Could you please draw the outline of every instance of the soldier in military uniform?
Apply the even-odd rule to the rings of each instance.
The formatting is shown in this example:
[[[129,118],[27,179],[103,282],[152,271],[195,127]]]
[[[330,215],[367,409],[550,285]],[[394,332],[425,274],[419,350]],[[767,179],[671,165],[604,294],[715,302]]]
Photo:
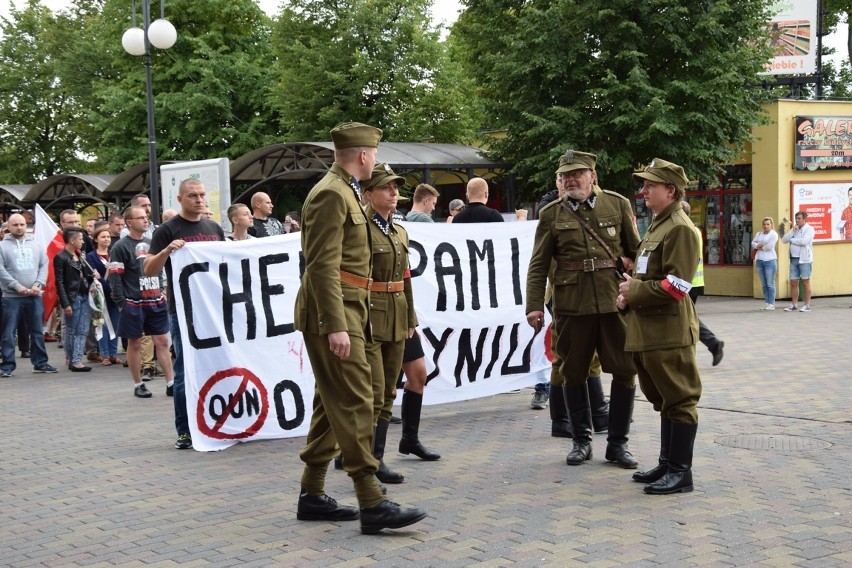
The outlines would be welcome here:
[[[565,461],[570,465],[580,465],[592,457],[592,424],[586,380],[596,350],[604,371],[612,374],[608,440],[606,459],[626,468],[635,468],[638,464],[628,450],[627,444],[635,391],[635,368],[630,356],[624,352],[625,324],[615,305],[620,278],[617,269],[634,256],[639,239],[629,201],[616,193],[603,190],[594,185],[596,155],[569,150],[561,159],[558,171],[566,191],[565,195],[541,210],[527,281],[527,321],[535,328],[540,328],[543,322],[544,298],[551,262],[556,263],[552,278],[555,351],[562,360],[560,371],[572,427],[573,446]]]
[[[696,312],[688,296],[699,259],[699,242],[692,222],[682,209],[682,201],[688,180],[681,166],[661,159],[656,159],[642,172],[634,174],[634,179],[644,184],[641,191],[647,206],[654,214],[653,221],[638,248],[633,277],[628,277],[619,287],[619,309],[629,309],[626,350],[632,352],[637,367],[641,390],[661,415],[661,439],[659,464],[650,470],[634,473],[633,480],[647,484],[643,490],[651,495],[693,491],[691,470],[694,440],[697,430],[697,405],[702,389],[695,356],[695,345],[699,333]]]
[[[364,185],[364,194],[367,202],[366,213],[372,241],[373,262],[370,301],[370,317],[372,325],[372,341],[367,343],[367,358],[372,370],[375,432],[372,455],[380,462],[376,475],[383,483],[403,483],[404,476],[389,469],[383,460],[392,405],[396,397],[396,383],[402,364],[405,340],[412,335],[417,324],[408,261],[408,234],[402,226],[393,223],[392,215],[396,208],[399,195],[398,186],[405,183],[405,178],[396,175],[387,164],[380,164],[373,169],[372,176]]]
[[[361,519],[361,531],[366,534],[377,533],[383,529],[404,527],[423,519],[427,514],[419,509],[407,509],[385,499],[375,476],[379,463],[372,455],[373,425],[373,397],[371,371],[366,356],[366,342],[370,340],[369,302],[372,250],[367,218],[360,204],[360,180],[370,179],[382,130],[358,123],[346,123],[330,131],[335,148],[335,161],[330,170],[309,192],[304,205],[301,239],[305,268],[295,307],[295,325],[303,334],[305,346],[315,378],[316,389],[307,443],[299,454],[304,464],[297,516],[300,520],[327,520],[336,521]],[[338,444],[344,459],[344,466],[353,481],[360,509],[340,505],[323,491],[329,463],[336,454]]]

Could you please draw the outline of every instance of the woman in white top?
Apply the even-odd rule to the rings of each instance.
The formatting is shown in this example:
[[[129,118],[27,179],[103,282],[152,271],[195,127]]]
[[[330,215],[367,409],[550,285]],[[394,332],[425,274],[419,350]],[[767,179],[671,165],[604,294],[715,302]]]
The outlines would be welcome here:
[[[775,281],[777,270],[777,254],[775,250],[778,239],[778,235],[774,228],[774,223],[772,217],[765,217],[762,221],[763,231],[757,233],[752,243],[752,248],[757,251],[755,257],[755,263],[762,287],[765,303],[764,310],[774,310],[776,288]]]

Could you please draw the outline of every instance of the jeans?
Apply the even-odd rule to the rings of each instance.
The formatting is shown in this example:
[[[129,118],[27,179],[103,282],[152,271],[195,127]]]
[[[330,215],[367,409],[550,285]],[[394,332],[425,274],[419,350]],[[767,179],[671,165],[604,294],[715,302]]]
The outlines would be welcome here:
[[[761,282],[764,299],[766,304],[774,305],[776,292],[775,283],[777,268],[777,259],[765,260],[757,260],[756,262],[757,271]]]
[[[98,350],[102,358],[107,358],[116,356],[118,351],[118,328],[120,315],[120,311],[116,305],[108,299],[106,305],[108,314],[114,330],[116,333],[116,337],[110,339],[108,330],[104,325],[102,338],[98,342]]]
[[[19,321],[22,317],[27,323],[30,334],[30,343],[31,361],[35,367],[40,367],[49,363],[44,341],[43,328],[43,306],[41,297],[2,297],[2,337],[0,341],[0,350],[3,360],[0,366],[3,370],[12,371],[16,368],[15,353],[15,340]]]
[[[190,434],[186,401],[184,374],[184,365],[180,330],[176,314],[169,314],[171,338],[175,354],[175,359],[173,363],[174,380],[173,387],[173,393],[175,413],[175,424],[178,436],[185,434]]]
[[[66,351],[66,357],[72,365],[81,363],[89,327],[90,323],[90,310],[88,294],[81,294],[71,301],[72,315],[64,315],[63,321],[65,328],[65,342],[64,347]]]

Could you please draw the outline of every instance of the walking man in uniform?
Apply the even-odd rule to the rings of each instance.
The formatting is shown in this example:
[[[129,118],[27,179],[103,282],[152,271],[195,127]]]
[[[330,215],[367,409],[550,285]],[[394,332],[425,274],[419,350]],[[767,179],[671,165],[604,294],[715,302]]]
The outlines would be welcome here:
[[[618,309],[629,309],[626,351],[633,352],[642,391],[661,416],[661,438],[659,462],[654,468],[633,474],[633,481],[645,483],[644,492],[651,494],[667,494],[693,491],[691,468],[698,416],[696,407],[702,391],[696,360],[695,345],[698,338],[698,321],[693,302],[687,299],[697,267],[699,255],[699,240],[693,224],[681,207],[688,179],[680,165],[656,158],[644,171],[633,175],[635,180],[643,183],[641,193],[654,218],[638,249],[633,277],[628,276],[619,286]]]
[[[303,206],[301,239],[305,268],[295,307],[295,325],[303,334],[306,349],[315,377],[313,412],[306,445],[299,454],[304,463],[297,515],[300,520],[346,521],[360,518],[362,534],[374,534],[385,528],[399,528],[421,521],[427,514],[421,510],[404,508],[385,499],[375,475],[380,463],[372,454],[374,400],[370,367],[366,357],[366,342],[371,339],[369,313],[372,248],[366,216],[360,204],[361,194],[360,180],[370,180],[382,131],[362,123],[347,123],[332,129],[331,134],[335,149],[335,161],[330,170],[310,191]],[[360,509],[341,505],[325,494],[324,485],[329,464],[338,452],[338,444],[343,457],[343,466],[353,481]]]
[[[627,444],[635,392],[635,368],[630,357],[624,350],[626,326],[615,304],[618,295],[619,271],[626,259],[633,259],[639,239],[629,201],[620,195],[596,187],[596,155],[569,150],[560,161],[558,171],[567,195],[541,212],[528,274],[526,311],[528,323],[537,330],[543,325],[545,292],[551,265],[554,260],[552,307],[554,319],[555,351],[562,360],[560,373],[564,381],[564,392],[572,427],[573,447],[566,459],[567,465],[580,465],[592,457],[592,422],[586,380],[596,350],[604,371],[612,374],[606,459],[626,468],[636,468],[638,464],[629,451]]]

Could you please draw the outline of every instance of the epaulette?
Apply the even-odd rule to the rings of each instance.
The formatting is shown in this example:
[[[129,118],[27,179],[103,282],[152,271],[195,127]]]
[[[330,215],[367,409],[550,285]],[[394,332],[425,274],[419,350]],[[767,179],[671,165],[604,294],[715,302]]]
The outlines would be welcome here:
[[[601,190],[602,192],[622,199],[630,203],[630,200],[626,197],[616,192],[608,190],[602,189]]]

